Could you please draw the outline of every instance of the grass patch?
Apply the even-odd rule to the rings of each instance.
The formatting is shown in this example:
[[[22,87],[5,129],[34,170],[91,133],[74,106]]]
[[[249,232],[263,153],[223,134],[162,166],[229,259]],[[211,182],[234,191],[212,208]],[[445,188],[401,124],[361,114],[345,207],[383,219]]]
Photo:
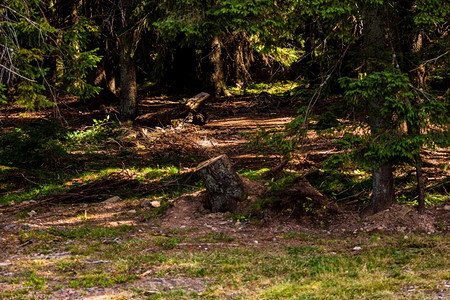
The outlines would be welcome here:
[[[251,94],[258,94],[264,92],[269,94],[276,95],[285,94],[298,87],[298,83],[293,81],[278,81],[280,82],[263,83],[265,82],[257,83],[250,83],[248,87],[246,87],[245,92],[243,88],[230,87],[228,88],[230,92],[234,95],[244,95],[244,92]]]
[[[222,232],[217,233],[209,232],[204,236],[196,238],[197,241],[200,242],[231,242],[235,240],[234,238],[230,237],[226,234]]]
[[[242,169],[237,171],[237,173],[251,180],[261,180],[261,175],[270,170],[267,168],[261,168],[263,169],[256,170],[252,170]]]
[[[165,250],[173,249],[177,247],[180,241],[180,239],[178,238],[156,238],[154,241],[155,245]]]
[[[132,227],[127,225],[122,225],[115,227],[105,227],[84,225],[84,226],[76,228],[68,229],[51,228],[48,232],[54,235],[62,237],[68,239],[90,239],[109,238],[120,237],[132,230]]]
[[[151,235],[137,239],[123,240],[122,244],[103,244],[95,241],[100,236],[114,237],[117,232],[113,234],[91,230],[87,233],[83,230],[70,234],[64,233],[64,237],[91,237],[75,241],[79,249],[91,249],[83,253],[74,251],[72,256],[56,260],[17,261],[13,267],[23,271],[15,274],[17,278],[0,277],[0,281],[10,284],[20,284],[37,291],[50,291],[68,287],[72,288],[111,287],[126,282],[130,284],[143,273],[147,272],[154,278],[199,278],[206,284],[206,291],[201,293],[180,289],[169,291],[163,289],[156,294],[144,296],[168,299],[225,298],[235,294],[244,299],[370,299],[378,298],[403,299],[429,298],[449,280],[450,243],[447,237],[438,235],[420,236],[411,234],[406,240],[403,236],[374,236],[358,237],[358,241],[344,238],[330,239],[288,232],[281,235],[290,241],[285,245],[280,242],[250,248],[241,246],[229,248],[197,247],[194,243],[213,242],[233,242],[226,234],[211,233],[190,242],[194,247],[178,246],[183,238],[155,237]],[[7,298],[13,292],[1,291],[0,297]],[[351,251],[355,244],[363,247],[362,251]],[[136,297],[142,296],[145,291],[134,289]],[[58,286],[50,283],[50,278],[58,278]],[[416,291],[412,294],[407,291],[412,285]],[[18,288],[14,297],[19,298],[21,292]]]

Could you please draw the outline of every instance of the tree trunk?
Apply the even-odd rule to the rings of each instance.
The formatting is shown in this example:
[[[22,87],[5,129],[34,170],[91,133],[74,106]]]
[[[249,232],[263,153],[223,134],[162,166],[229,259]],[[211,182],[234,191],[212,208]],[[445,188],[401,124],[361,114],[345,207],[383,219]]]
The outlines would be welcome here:
[[[245,200],[247,193],[245,192],[244,185],[239,175],[234,172],[232,165],[227,155],[222,155],[204,162],[199,165],[197,169],[205,184],[208,194],[207,206],[214,212],[236,212],[238,207],[237,204],[240,201]]]
[[[126,35],[121,38],[119,43],[120,45],[120,119],[123,121],[128,120],[132,120],[136,117],[137,113],[137,100],[136,71],[134,60],[134,49],[133,44],[132,37]]]
[[[385,162],[374,168],[372,172],[373,186],[372,196],[371,203],[367,212],[374,213],[384,210],[390,207],[394,202],[393,170],[392,164],[389,162]]]
[[[105,57],[105,68],[106,84],[107,88],[114,94],[116,93],[116,86],[115,71],[113,65],[113,59],[110,57]]]
[[[416,176],[418,199],[418,212],[421,214],[425,213],[425,196],[423,176],[422,167],[422,159],[419,152],[415,157],[416,169]],[[424,65],[422,63],[416,71],[413,76],[414,76],[413,80],[418,87],[424,87],[425,83],[425,78],[426,70]],[[419,33],[413,42],[412,48],[412,52],[415,54],[422,50],[423,42],[423,34]],[[408,124],[409,134],[412,135],[420,135],[421,132],[419,124]],[[420,102],[422,100],[418,99],[416,101]],[[419,105],[419,102],[414,104]]]
[[[425,200],[424,185],[422,167],[421,163],[422,163],[420,156],[418,162],[416,162],[416,175],[417,183],[418,203],[418,212],[421,214],[425,213]]]
[[[212,71],[210,77],[212,92],[213,97],[219,97],[224,95],[229,96],[229,94],[226,89],[225,77],[224,77],[221,45],[220,41],[218,37],[214,37],[211,43],[211,52],[209,56],[209,59],[212,67]]]
[[[389,55],[386,55],[385,40],[385,24],[381,18],[383,8],[375,5],[368,8],[366,12],[366,18],[364,24],[364,49],[366,58],[365,65],[365,72],[370,73],[380,71],[384,69],[386,61],[389,61]],[[372,196],[370,204],[363,212],[364,215],[373,214],[388,208],[393,204],[395,198],[393,184],[393,164],[389,161],[383,161],[375,165],[372,172],[373,186]],[[373,98],[369,104],[369,123],[371,131],[371,135],[375,137],[390,127],[390,121],[383,116],[381,112],[385,98]]]
[[[232,42],[234,50],[234,68],[235,66],[234,75],[234,84],[239,88],[245,87],[248,81],[251,77],[249,71],[251,60],[252,60],[251,55],[250,41],[246,33],[241,32],[235,33],[232,36],[233,41]]]

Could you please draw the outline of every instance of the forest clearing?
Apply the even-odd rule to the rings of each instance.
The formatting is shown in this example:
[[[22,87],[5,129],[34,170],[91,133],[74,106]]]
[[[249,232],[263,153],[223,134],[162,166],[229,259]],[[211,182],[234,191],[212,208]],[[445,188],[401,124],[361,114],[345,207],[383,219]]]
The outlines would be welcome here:
[[[370,185],[364,182],[368,174],[346,170],[332,172],[320,170],[325,158],[338,150],[332,140],[339,137],[339,131],[318,135],[312,129],[308,155],[303,161],[294,164],[274,181],[261,179],[260,174],[279,163],[279,158],[261,155],[246,141],[262,127],[282,126],[293,118],[295,112],[288,106],[256,112],[250,106],[257,96],[224,99],[206,106],[210,121],[204,126],[190,124],[151,129],[131,127],[119,127],[108,121],[92,127],[92,118],[106,119],[99,110],[84,115],[85,124],[81,124],[79,114],[69,107],[62,111],[66,120],[89,133],[70,159],[70,164],[64,169],[35,173],[20,169],[2,169],[2,185],[9,184],[9,192],[2,192],[2,200],[15,203],[1,206],[2,251],[0,255],[2,299],[130,299],[166,299],[219,298],[232,299],[337,298],[444,299],[449,296],[449,200],[444,191],[448,186],[448,149],[438,149],[426,156],[434,165],[425,169],[429,204],[424,215],[419,215],[412,202],[398,205],[367,218],[360,218],[359,211],[370,192]],[[248,209],[238,213],[213,213],[203,208],[204,189],[199,179],[187,180],[187,175],[204,159],[226,153],[233,162],[235,169],[263,191],[245,203]],[[341,211],[327,213],[312,206],[310,212],[295,211],[295,205],[303,205],[286,195],[271,199],[287,180],[294,175],[304,174],[323,192],[339,204]],[[406,169],[398,177],[399,195],[409,195],[411,188],[411,180]],[[10,113],[7,121],[16,126],[26,118],[22,112]],[[35,122],[40,114],[26,113],[29,122]],[[281,204],[285,199],[292,205],[272,206],[271,201]],[[164,100],[151,100],[152,104],[164,105]]]
[[[450,67],[450,2],[445,1],[223,0],[193,1],[111,0],[8,0],[0,3],[0,299],[434,299],[450,299]]]

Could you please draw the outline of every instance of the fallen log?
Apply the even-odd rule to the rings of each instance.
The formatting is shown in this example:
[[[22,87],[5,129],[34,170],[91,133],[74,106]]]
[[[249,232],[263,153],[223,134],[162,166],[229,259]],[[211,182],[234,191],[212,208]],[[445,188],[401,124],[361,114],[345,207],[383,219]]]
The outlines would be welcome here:
[[[183,123],[193,123],[198,125],[202,125],[206,123],[206,117],[200,112],[206,102],[206,100],[210,98],[210,94],[202,92],[189,99],[184,103],[179,104],[177,107],[165,109],[155,112],[142,115],[135,119],[135,123],[140,125],[152,127],[159,126],[164,126],[171,125],[172,121],[178,119],[183,119]]]
[[[244,200],[247,196],[242,180],[234,170],[230,161],[227,155],[221,155],[199,164],[197,170],[204,182],[207,192],[207,202],[205,206],[215,212],[235,212],[238,207],[237,203]]]

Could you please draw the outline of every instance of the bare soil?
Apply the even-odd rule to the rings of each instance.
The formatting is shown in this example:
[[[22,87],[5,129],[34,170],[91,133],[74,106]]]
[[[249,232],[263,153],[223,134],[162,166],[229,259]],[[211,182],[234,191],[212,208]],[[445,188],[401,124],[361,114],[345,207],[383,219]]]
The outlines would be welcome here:
[[[329,215],[321,222],[312,216],[293,217],[290,210],[267,211],[264,218],[237,221],[225,213],[212,213],[203,208],[204,190],[174,198],[164,215],[156,219],[147,220],[144,216],[148,208],[140,207],[144,198],[129,201],[81,203],[61,194],[64,205],[59,205],[57,197],[52,201],[38,205],[31,202],[0,207],[0,263],[25,258],[22,252],[28,245],[11,243],[11,236],[25,230],[74,227],[88,224],[103,226],[134,225],[137,230],[136,235],[154,232],[163,235],[168,232],[181,231],[183,235],[193,239],[211,233],[222,233],[238,242],[182,244],[178,245],[187,249],[201,247],[233,247],[234,243],[241,245],[257,245],[261,247],[270,247],[281,233],[292,232],[305,233],[324,237],[353,236],[357,239],[359,233],[397,232],[416,232],[427,234],[439,232],[448,235],[450,227],[450,202],[426,208],[425,214],[419,215],[414,207],[405,205],[395,205],[391,208],[369,217],[361,218],[359,212],[365,199],[355,198],[340,204],[341,213]],[[227,153],[237,169],[253,169],[270,168],[280,163],[278,155],[261,156],[247,145],[249,135],[262,128],[282,127],[294,117],[295,111],[289,106],[262,106],[255,95],[250,97],[228,98],[207,104],[206,110],[209,120],[205,126],[186,124],[161,128],[129,127],[130,145],[134,147],[133,154],[150,161],[152,157],[192,156],[204,159]],[[324,158],[338,151],[332,140],[340,135],[319,135],[310,130],[306,147],[309,151],[288,167],[306,174],[314,168],[320,168]],[[449,177],[450,170],[443,171],[435,166],[449,163],[450,148],[424,152],[424,158],[430,164],[425,168],[426,182],[435,182]],[[91,112],[78,110],[68,104],[60,107],[60,112],[69,125],[78,128],[92,124],[92,119],[102,119],[114,109],[108,108]],[[204,283],[189,278],[161,283],[144,277],[132,283],[137,287],[141,284],[154,286],[154,290],[187,287],[200,292],[205,289]],[[19,110],[10,110],[1,121],[11,126],[31,122],[37,118],[45,117],[51,112],[25,113]],[[84,299],[108,299],[108,295],[128,297],[118,288],[97,288],[88,293],[93,296]],[[141,104],[143,113],[158,107],[166,107],[172,104],[164,99],[144,99]],[[249,202],[256,201],[266,187],[263,182],[246,181],[251,190]],[[77,290],[63,289],[52,295],[53,299],[73,299],[81,296]],[[180,159],[179,164],[189,173],[200,161]],[[129,184],[130,175],[125,171],[114,179]],[[16,215],[31,208],[33,212],[20,222]],[[156,143],[148,144],[148,137],[156,137]],[[99,193],[99,189],[90,188],[86,193]],[[85,221],[78,217],[83,214],[89,216]],[[13,258],[10,253],[16,253]]]
[[[280,128],[293,119],[295,112],[293,108],[276,98],[270,102],[265,94],[261,96],[235,97],[226,98],[207,104],[205,111],[208,117],[208,123],[203,126],[184,124],[162,128],[129,127],[130,145],[139,149],[132,153],[150,161],[152,157],[160,157],[181,156],[179,164],[189,173],[201,161],[183,160],[183,156],[192,156],[206,159],[227,153],[234,164],[235,169],[246,169],[255,170],[274,167],[281,161],[277,154],[262,156],[247,144],[250,135],[262,128]],[[425,215],[419,215],[413,206],[396,205],[387,210],[366,218],[359,217],[360,204],[364,199],[357,199],[349,203],[343,203],[340,214],[329,218],[326,228],[322,228],[308,218],[291,218],[283,211],[271,214],[254,224],[244,224],[247,230],[270,232],[282,225],[288,230],[334,233],[352,233],[360,231],[416,231],[430,233],[450,227],[449,203],[427,208]],[[117,222],[134,223],[139,221],[138,214],[122,214],[118,213],[139,207],[140,200],[121,202],[113,204],[95,203],[70,203],[75,201],[66,195],[61,195],[60,202],[70,204],[72,209],[60,208],[57,197],[49,204],[43,204],[41,208],[35,205],[37,210],[45,210],[28,219],[25,226],[59,226],[70,225],[81,211],[87,209],[93,215],[101,211],[102,218],[97,222]],[[173,204],[161,219],[162,229],[170,229],[178,227],[202,227],[215,226],[215,230],[235,232],[244,225],[238,226],[223,214],[213,214],[201,208],[204,192],[186,195],[173,200]],[[332,141],[340,136],[339,131],[332,135],[319,135],[310,129],[305,147],[308,151],[287,168],[300,169],[303,174],[307,174],[312,168],[320,167],[325,158],[338,151]],[[60,108],[60,114],[69,125],[78,128],[92,124],[92,119],[104,119],[115,108],[104,108],[94,111],[83,111],[75,109],[67,100]],[[449,177],[450,170],[443,171],[435,166],[447,164],[450,156],[450,149],[439,149],[424,152],[426,182],[435,182]],[[18,109],[11,109],[5,112],[2,122],[11,126],[15,126],[51,115],[50,111],[26,113]],[[102,182],[81,192],[85,196],[99,191],[100,187],[113,183],[117,185],[126,184],[133,186],[137,182],[130,182],[130,175],[125,171],[121,174],[116,174],[109,183]],[[2,215],[0,226],[4,227],[15,223],[15,215],[22,210],[29,207],[29,202],[11,207],[5,206],[0,209]],[[163,99],[141,99],[141,113],[172,106],[174,102]],[[253,191],[250,197],[250,202],[256,199],[264,189],[261,182],[247,181]],[[149,137],[157,138],[155,143],[145,144]],[[316,108],[319,112],[327,103],[323,102]],[[142,143],[145,147],[138,148]],[[140,226],[146,225],[140,221]]]

